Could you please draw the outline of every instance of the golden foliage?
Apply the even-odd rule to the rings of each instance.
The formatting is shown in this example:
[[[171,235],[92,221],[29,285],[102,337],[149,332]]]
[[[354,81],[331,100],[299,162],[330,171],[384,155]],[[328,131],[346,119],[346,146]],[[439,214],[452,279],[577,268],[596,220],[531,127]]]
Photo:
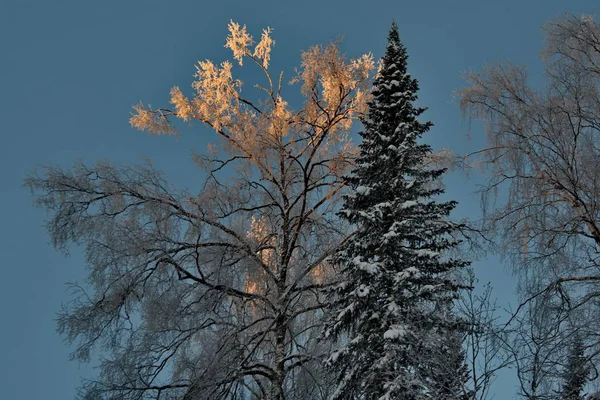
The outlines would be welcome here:
[[[270,36],[272,29],[267,27],[263,32],[261,36],[261,40],[260,41],[255,48],[253,55],[259,59],[262,60],[262,64],[265,69],[268,68],[269,63],[270,59],[271,48],[275,43]]]
[[[348,129],[352,122],[352,116],[356,113],[364,113],[366,109],[366,100],[368,100],[368,87],[367,83],[370,72],[374,67],[372,54],[366,54],[358,58],[347,61],[340,52],[339,47],[335,42],[325,46],[314,46],[302,54],[302,70],[290,83],[302,82],[302,92],[308,100],[306,107],[311,119],[321,120],[344,105],[348,107],[348,116],[341,122],[341,128]],[[349,98],[354,91],[354,98]],[[326,115],[322,115],[321,110],[324,110]]]
[[[250,227],[246,234],[249,239],[253,242],[257,249],[256,253],[260,258],[264,264],[270,268],[275,268],[277,262],[274,248],[275,242],[275,238],[273,233],[269,226],[269,222],[267,216],[260,216],[258,217],[252,216]],[[244,281],[244,290],[249,293],[256,294],[260,294],[266,289],[265,285],[267,280],[264,270],[260,269],[247,271]]]
[[[323,263],[322,263],[318,265],[311,271],[311,274],[312,278],[315,283],[320,284],[324,282],[326,278],[329,271],[328,270],[327,266]]]
[[[144,108],[141,104],[135,106],[130,122],[133,127],[155,134],[171,134],[175,132],[170,123],[170,118],[175,117],[185,121],[196,120],[211,126],[224,140],[224,150],[230,153],[242,155],[256,165],[267,175],[272,167],[267,165],[272,154],[278,160],[284,151],[286,157],[296,158],[311,154],[330,155],[329,159],[340,161],[340,157],[352,156],[346,145],[349,141],[348,134],[352,121],[365,112],[370,95],[370,74],[374,67],[373,57],[369,54],[349,60],[344,57],[336,43],[323,46],[314,46],[302,54],[302,65],[296,76],[290,83],[300,83],[302,93],[306,99],[301,109],[295,112],[281,96],[282,84],[281,76],[276,86],[268,69],[274,43],[270,28],[264,29],[259,43],[253,48],[254,40],[243,25],[231,21],[228,26],[229,34],[224,45],[233,52],[233,59],[243,66],[243,58],[250,59],[263,70],[268,84],[264,87],[254,86],[263,90],[266,96],[252,100],[241,96],[242,82],[233,78],[231,61],[225,61],[218,65],[209,60],[198,62],[192,86],[195,92],[189,99],[177,86],[171,90],[171,102],[174,110]],[[339,162],[336,168],[347,163]]]
[[[179,87],[173,87],[170,92],[171,96],[171,102],[175,107],[178,116],[183,120],[187,122],[194,116],[194,109],[192,105],[188,99],[184,96]]]
[[[238,23],[231,21],[228,25],[228,29],[230,33],[226,39],[226,43],[224,47],[228,48],[232,50],[234,59],[238,61],[240,66],[244,65],[243,64],[243,57],[249,55],[248,48],[253,42],[253,38],[247,33],[245,24],[242,28]]]
[[[252,52],[250,52],[249,48],[254,42],[253,37],[247,32],[245,24],[242,28],[238,23],[231,21],[228,25],[229,34],[226,39],[225,47],[232,50],[234,59],[238,61],[240,66],[243,66],[243,57],[250,57],[261,66],[266,69],[269,65],[271,49],[275,42],[273,40],[270,35],[272,33],[272,29],[268,27],[262,31],[261,39]]]
[[[271,111],[269,115],[270,125],[269,123],[268,131],[272,138],[278,140],[287,135],[293,116],[292,112],[288,108],[288,103],[279,97],[275,105]]]
[[[198,62],[196,75],[197,80],[191,85],[197,93],[193,100],[194,110],[199,120],[210,123],[216,130],[220,130],[222,126],[227,125],[231,122],[232,114],[235,114],[238,106],[237,98],[238,98],[237,88],[241,85],[241,81],[234,81],[232,77],[231,70],[232,64],[227,61],[221,63],[220,67],[215,66],[210,60]]]
[[[248,293],[255,294],[260,294],[260,288],[257,281],[248,275],[245,277],[244,286],[244,291]]]
[[[165,115],[160,110],[154,111],[149,108],[145,108],[142,103],[133,106],[135,113],[132,113],[132,116],[129,121],[131,126],[138,129],[147,131],[152,134],[172,134],[176,132],[172,129]]]
[[[276,257],[274,249],[275,241],[273,233],[268,226],[268,219],[264,216],[257,217],[252,216],[250,229],[247,233],[248,238],[254,241],[259,249],[257,252],[265,265],[273,267],[276,263]]]

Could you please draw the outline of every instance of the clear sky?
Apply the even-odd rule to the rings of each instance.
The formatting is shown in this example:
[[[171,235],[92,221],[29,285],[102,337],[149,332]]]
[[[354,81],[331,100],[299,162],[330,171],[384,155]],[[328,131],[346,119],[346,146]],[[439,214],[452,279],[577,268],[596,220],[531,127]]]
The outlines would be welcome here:
[[[190,161],[190,151],[202,151],[214,135],[197,125],[183,129],[181,137],[151,137],[128,127],[130,107],[141,100],[156,107],[168,105],[170,86],[189,88],[195,62],[209,58],[218,62],[230,56],[223,47],[229,19],[245,24],[256,38],[265,26],[274,28],[273,70],[284,69],[290,78],[304,48],[343,36],[343,50],[351,57],[370,51],[377,57],[382,56],[390,23],[395,19],[409,54],[409,72],[421,81],[420,104],[430,107],[426,115],[436,125],[424,139],[435,148],[446,147],[463,154],[483,144],[481,127],[473,126],[471,142],[466,139],[466,127],[452,93],[463,84],[461,72],[479,68],[487,62],[508,60],[529,65],[533,79],[540,79],[539,52],[543,43],[541,24],[565,12],[596,14],[600,9],[598,0],[577,1],[543,0],[536,1],[430,0],[353,1],[304,0],[299,2],[254,0],[250,1],[68,1],[21,0],[0,2],[0,35],[2,39],[0,69],[0,194],[0,311],[2,318],[0,333],[0,399],[73,399],[79,378],[94,373],[89,367],[68,360],[69,349],[55,332],[55,314],[69,297],[64,282],[85,279],[85,265],[77,248],[67,259],[50,247],[43,225],[44,212],[32,207],[30,194],[20,186],[25,175],[38,164],[52,163],[68,166],[79,157],[89,164],[104,159],[123,164],[139,163],[147,157],[176,184],[196,189],[201,177]],[[461,201],[457,215],[477,217],[478,208],[473,181],[454,173],[447,180],[448,197]],[[494,259],[475,263],[479,279],[493,282],[498,297],[510,299],[514,286],[509,273]],[[513,398],[515,381],[502,375],[494,391],[498,400]]]

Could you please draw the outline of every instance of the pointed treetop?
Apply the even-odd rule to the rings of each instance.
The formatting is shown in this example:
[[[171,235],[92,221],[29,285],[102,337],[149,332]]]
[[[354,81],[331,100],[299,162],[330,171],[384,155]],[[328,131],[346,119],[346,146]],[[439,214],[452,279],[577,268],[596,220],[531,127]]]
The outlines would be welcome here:
[[[398,27],[395,21],[396,20],[393,20],[388,36],[388,44],[391,45],[393,44],[397,46],[396,47],[400,46],[400,42],[399,35]]]
[[[460,244],[454,238],[457,226],[444,220],[455,206],[454,202],[439,203],[433,198],[444,191],[434,185],[445,170],[431,167],[425,162],[432,148],[417,141],[432,123],[418,121],[424,109],[412,105],[417,98],[418,82],[407,73],[405,46],[401,44],[397,26],[394,21],[389,32],[387,47],[372,89],[367,116],[362,119],[364,129],[355,168],[349,176],[344,177],[348,190],[339,216],[354,226],[356,230],[331,258],[339,267],[340,285],[335,287],[328,314],[326,334],[342,340],[327,360],[337,381],[332,399],[370,399],[399,398],[415,400],[457,399],[464,382],[462,355],[459,340],[451,350],[446,344],[447,339],[460,334],[458,320],[449,312],[460,288],[451,275],[469,263],[446,256]],[[447,374],[450,358],[454,371],[452,375]]]
[[[398,67],[405,70],[406,64],[406,59],[408,56],[405,48],[401,42],[399,37],[399,33],[398,26],[395,21],[393,21],[388,35],[388,39],[385,56],[383,58],[384,65],[386,64],[391,65],[389,64],[399,63]]]

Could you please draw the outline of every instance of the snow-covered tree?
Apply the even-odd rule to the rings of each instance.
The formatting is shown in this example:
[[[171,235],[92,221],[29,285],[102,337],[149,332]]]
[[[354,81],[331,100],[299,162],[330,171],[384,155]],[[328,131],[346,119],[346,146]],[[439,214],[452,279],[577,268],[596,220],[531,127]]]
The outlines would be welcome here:
[[[582,400],[583,396],[582,393],[587,382],[589,370],[589,363],[585,355],[585,349],[584,344],[579,334],[575,334],[572,341],[566,367],[563,375],[564,383],[561,392],[561,398],[564,400]]]
[[[267,28],[256,43],[244,27],[231,21],[226,44],[238,64],[253,66],[263,73],[262,85],[241,90],[242,82],[235,78],[233,62],[200,61],[189,96],[175,86],[171,91],[172,109],[137,106],[130,122],[135,127],[156,134],[173,134],[175,120],[196,121],[211,129],[220,142],[196,158],[205,171],[205,184],[187,190],[174,188],[153,166],[117,167],[104,162],[90,167],[80,163],[69,169],[48,166],[30,177],[26,183],[37,196],[37,204],[53,213],[48,225],[53,244],[64,250],[72,243],[83,245],[87,257],[89,290],[76,289],[73,300],[59,317],[59,329],[75,346],[74,359],[88,360],[91,349],[101,349],[100,377],[83,385],[82,394],[90,399],[244,399],[297,400],[325,398],[328,388],[321,376],[322,345],[316,340],[321,331],[322,288],[328,285],[328,266],[325,262],[348,233],[345,224],[333,215],[341,206],[342,176],[355,155],[348,133],[353,120],[365,112],[370,85],[370,71],[374,66],[370,54],[348,61],[335,45],[315,46],[303,53],[302,64],[294,80],[305,101],[295,109],[281,97],[286,90],[282,74],[273,77],[269,69],[273,41]]]
[[[469,263],[449,257],[448,251],[458,246],[458,226],[446,220],[456,202],[437,202],[431,198],[444,192],[436,181],[446,170],[432,167],[427,161],[432,151],[429,145],[418,143],[418,139],[432,126],[430,122],[419,122],[417,118],[426,110],[412,105],[417,98],[418,82],[407,73],[407,53],[399,38],[397,26],[393,24],[389,34],[387,48],[374,83],[367,116],[363,120],[364,130],[355,169],[346,179],[349,190],[339,215],[357,228],[355,234],[339,248],[332,261],[339,266],[343,282],[334,290],[336,300],[332,306],[326,334],[338,339],[339,346],[325,362],[338,376],[333,399],[423,399],[435,397],[436,388],[431,375],[432,365],[444,356],[438,340],[459,329],[459,324],[448,310],[461,287],[452,277],[453,272]],[[457,373],[456,380],[463,380],[463,373]]]

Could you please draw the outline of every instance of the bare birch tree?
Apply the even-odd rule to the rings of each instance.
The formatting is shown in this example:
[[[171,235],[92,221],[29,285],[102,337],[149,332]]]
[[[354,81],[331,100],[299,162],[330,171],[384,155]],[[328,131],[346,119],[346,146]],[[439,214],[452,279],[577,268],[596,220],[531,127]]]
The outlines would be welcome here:
[[[460,92],[461,107],[468,117],[484,121],[489,147],[469,156],[470,159],[477,158],[489,167],[491,179],[483,191],[485,224],[499,234],[503,253],[512,263],[519,277],[525,304],[538,296],[551,294],[568,311],[577,310],[586,320],[580,322],[588,332],[598,332],[600,289],[600,148],[600,25],[588,16],[576,17],[567,15],[545,25],[546,45],[543,55],[547,82],[542,88],[535,88],[529,85],[526,68],[510,64],[488,65],[483,72],[467,74],[468,86]],[[597,345],[593,358],[600,350]]]
[[[36,203],[53,213],[48,228],[54,246],[66,250],[71,242],[85,247],[91,292],[74,286],[74,297],[59,318],[59,331],[75,344],[74,359],[88,360],[92,349],[99,348],[103,356],[98,380],[86,383],[82,389],[83,398],[140,399],[316,399],[327,397],[326,379],[316,369],[321,351],[316,336],[323,301],[322,290],[332,278],[326,259],[348,234],[346,227],[334,215],[343,184],[340,178],[355,155],[347,136],[353,119],[364,112],[370,84],[369,75],[374,65],[370,55],[347,61],[335,44],[313,47],[302,54],[302,64],[292,82],[298,84],[306,102],[295,112],[282,97],[284,74],[275,79],[268,70],[273,42],[270,29],[264,30],[256,46],[244,27],[231,21],[226,45],[239,65],[250,63],[263,72],[265,84],[256,86],[256,98],[242,97],[242,82],[234,78],[231,63],[199,62],[191,96],[187,98],[177,86],[171,90],[172,109],[136,106],[130,125],[153,134],[175,134],[174,120],[198,121],[211,128],[221,140],[219,146],[197,159],[207,172],[203,187],[190,190],[174,189],[153,166],[116,167],[104,162],[90,168],[81,163],[68,170],[45,166],[25,181],[37,196]]]
[[[556,300],[552,298],[552,293],[545,293],[525,304],[523,313],[517,315],[512,319],[510,327],[507,327],[504,339],[504,346],[508,353],[512,356],[513,366],[516,372],[519,384],[518,396],[528,400],[555,400],[559,398],[559,390],[561,369],[565,356],[565,338],[567,334],[564,326],[566,322],[566,315]]]
[[[467,383],[468,398],[474,400],[485,400],[489,398],[492,385],[499,371],[509,366],[512,360],[504,345],[504,331],[498,314],[499,308],[496,302],[492,297],[492,288],[490,284],[486,284],[481,293],[475,293],[471,290],[465,291],[457,305],[457,313],[468,326],[464,338],[465,358],[468,366],[469,376]],[[475,278],[473,270],[467,270],[466,283],[471,287],[475,287],[478,282]]]

